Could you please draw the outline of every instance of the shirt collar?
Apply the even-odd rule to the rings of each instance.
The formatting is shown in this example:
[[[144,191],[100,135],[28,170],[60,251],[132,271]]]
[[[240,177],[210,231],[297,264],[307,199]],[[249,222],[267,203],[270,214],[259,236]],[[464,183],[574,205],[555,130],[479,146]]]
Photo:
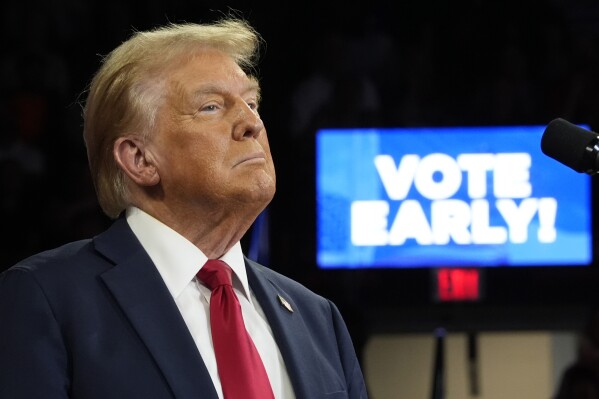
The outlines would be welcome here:
[[[128,207],[126,211],[126,220],[134,233],[154,263],[172,296],[176,299],[189,283],[193,280],[200,269],[208,259],[205,254],[187,239],[157,219],[136,207]],[[233,284],[245,294],[250,302],[251,298],[247,277],[244,258],[240,242],[236,242],[220,259],[226,262],[232,269],[236,278]]]

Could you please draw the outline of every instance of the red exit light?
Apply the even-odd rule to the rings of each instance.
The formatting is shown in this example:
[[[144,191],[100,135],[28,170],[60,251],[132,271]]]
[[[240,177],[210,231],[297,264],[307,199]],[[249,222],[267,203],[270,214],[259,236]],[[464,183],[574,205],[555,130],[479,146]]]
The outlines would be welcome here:
[[[468,268],[442,268],[436,270],[436,296],[437,300],[442,302],[455,301],[476,301],[480,299],[481,290],[480,289],[480,273],[478,269]]]

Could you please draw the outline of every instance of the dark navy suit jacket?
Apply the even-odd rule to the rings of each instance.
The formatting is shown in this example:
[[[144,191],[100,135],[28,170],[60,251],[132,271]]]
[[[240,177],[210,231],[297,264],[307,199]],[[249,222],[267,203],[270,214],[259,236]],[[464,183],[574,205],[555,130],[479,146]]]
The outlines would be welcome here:
[[[78,241],[25,259],[0,275],[0,399],[109,398],[144,398],[217,399],[217,395],[199,352],[173,299],[154,265],[124,219],[120,218],[105,232],[91,240]],[[346,326],[334,304],[279,273],[246,259],[246,267],[250,286],[264,311],[284,359],[297,398],[367,398],[363,376]],[[291,305],[293,312],[289,311],[279,299],[279,295]]]

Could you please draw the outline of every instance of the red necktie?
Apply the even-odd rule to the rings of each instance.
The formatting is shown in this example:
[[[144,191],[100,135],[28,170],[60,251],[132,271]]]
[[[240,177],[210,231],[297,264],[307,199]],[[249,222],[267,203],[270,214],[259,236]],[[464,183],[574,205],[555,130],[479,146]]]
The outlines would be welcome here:
[[[232,287],[232,270],[226,263],[220,260],[208,260],[197,275],[212,291],[210,302],[210,318],[212,337],[219,374],[225,399],[266,399],[274,397],[266,371],[259,355],[245,327],[238,299]]]

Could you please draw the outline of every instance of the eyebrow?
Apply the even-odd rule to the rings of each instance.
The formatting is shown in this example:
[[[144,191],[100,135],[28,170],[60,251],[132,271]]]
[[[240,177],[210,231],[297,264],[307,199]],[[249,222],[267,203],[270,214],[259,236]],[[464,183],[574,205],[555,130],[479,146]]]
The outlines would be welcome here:
[[[227,93],[230,91],[222,85],[217,84],[213,83],[208,83],[203,85],[197,90],[192,93],[191,97],[195,99],[204,95],[211,94]],[[255,91],[259,100],[260,97],[260,86],[257,80],[251,78],[249,82],[242,90],[243,94],[244,93]]]

